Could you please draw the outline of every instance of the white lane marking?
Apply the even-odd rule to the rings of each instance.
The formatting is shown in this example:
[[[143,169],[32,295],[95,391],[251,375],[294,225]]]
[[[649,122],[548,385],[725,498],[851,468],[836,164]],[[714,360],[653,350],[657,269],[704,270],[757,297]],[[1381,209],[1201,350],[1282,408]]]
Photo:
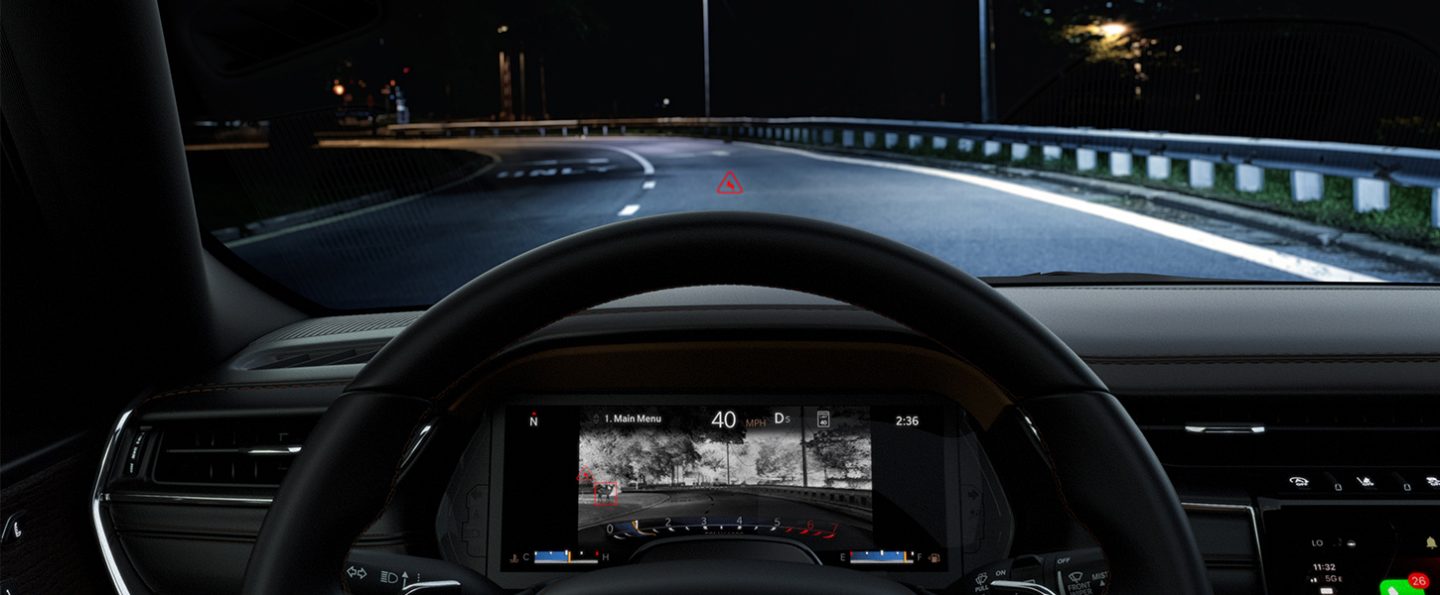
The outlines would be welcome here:
[[[654,188],[656,184],[655,180],[647,180],[642,183],[642,190],[650,190]]]
[[[239,239],[223,244],[228,248],[236,248],[293,233],[335,223],[408,203],[474,180],[484,175],[501,163],[499,155],[492,155],[495,160],[469,175],[425,192],[414,194],[391,201],[320,219],[311,222]]]
[[[615,151],[627,155],[639,163],[643,170],[644,175],[649,176],[653,176],[655,172],[653,164],[640,154],[632,150],[617,146],[601,145],[600,148]]]
[[[1172,239],[1311,280],[1329,282],[1386,282],[1382,279],[1339,267],[1235,240],[1175,223],[1101,204],[1000,180],[969,174],[924,166],[822,154],[796,149],[763,145],[753,145],[766,149],[790,153],[818,160],[882,168],[943,178],[988,188],[1032,200],[1092,215]]]
[[[513,162],[509,162],[510,167],[537,166],[576,165],[583,164],[592,165],[609,163],[611,160],[607,158],[592,158],[580,159],[552,159],[533,161]]]
[[[712,155],[723,157],[731,155],[729,151],[720,150],[711,151]]]
[[[630,216],[636,213],[639,209],[641,205],[635,204],[629,204],[624,207],[618,212],[618,216]]]

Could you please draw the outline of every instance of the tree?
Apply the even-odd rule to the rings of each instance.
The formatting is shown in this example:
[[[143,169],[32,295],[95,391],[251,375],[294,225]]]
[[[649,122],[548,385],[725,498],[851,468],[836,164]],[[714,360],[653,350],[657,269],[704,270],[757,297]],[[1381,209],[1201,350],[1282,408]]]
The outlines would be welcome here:
[[[867,414],[861,410],[850,408],[838,408],[832,411],[832,426],[827,429],[818,429],[804,442],[811,461],[807,472],[813,476],[818,470],[824,484],[828,486],[838,485],[869,490],[871,481],[871,462],[870,421]]]
[[[780,440],[771,440],[760,442],[757,447],[757,455],[755,461],[755,473],[762,481],[785,484],[793,483],[799,474],[800,460],[800,452],[797,444],[788,444]]]

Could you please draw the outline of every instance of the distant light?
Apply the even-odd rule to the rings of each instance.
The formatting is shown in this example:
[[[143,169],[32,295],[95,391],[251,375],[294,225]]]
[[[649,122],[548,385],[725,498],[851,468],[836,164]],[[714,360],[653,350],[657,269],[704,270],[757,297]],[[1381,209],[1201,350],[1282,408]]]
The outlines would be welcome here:
[[[411,68],[407,66],[406,66],[402,68],[402,74],[407,75],[411,72]]]
[[[497,29],[497,33],[502,34],[503,34],[509,31],[509,29],[508,25],[503,25],[502,23]]]
[[[1099,25],[1098,29],[1105,37],[1119,37],[1129,32],[1130,28],[1126,24],[1115,22],[1110,22]]]
[[[663,98],[662,100],[662,104],[663,106],[667,106],[671,103],[669,98]]]
[[[344,85],[337,83],[332,87],[332,92],[337,96],[344,96],[346,89]]]

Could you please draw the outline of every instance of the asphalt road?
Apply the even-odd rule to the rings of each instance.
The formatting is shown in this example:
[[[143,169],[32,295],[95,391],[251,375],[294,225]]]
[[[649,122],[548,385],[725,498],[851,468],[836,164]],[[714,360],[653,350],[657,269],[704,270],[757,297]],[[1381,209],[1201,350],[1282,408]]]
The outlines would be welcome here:
[[[240,256],[282,283],[324,305],[342,309],[430,304],[489,268],[541,244],[592,227],[632,217],[687,211],[748,210],[807,216],[853,226],[906,243],[979,276],[1006,276],[1048,271],[1136,272],[1199,277],[1277,281],[1335,280],[1435,281],[1427,276],[1339,250],[1318,247],[1193,215],[1146,210],[1142,215],[1126,200],[1018,181],[1001,181],[962,174],[947,176],[858,160],[738,143],[682,138],[608,138],[578,139],[448,139],[427,144],[484,151],[501,159],[478,178],[445,191],[232,246]],[[744,194],[719,194],[716,189],[727,170],[736,173]]]

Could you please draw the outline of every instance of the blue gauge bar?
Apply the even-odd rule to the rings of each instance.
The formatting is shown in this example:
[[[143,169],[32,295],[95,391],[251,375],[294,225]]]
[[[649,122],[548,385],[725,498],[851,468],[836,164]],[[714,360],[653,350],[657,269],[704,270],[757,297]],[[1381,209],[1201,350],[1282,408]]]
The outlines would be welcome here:
[[[910,564],[914,562],[908,551],[888,550],[851,550],[849,560],[849,564]]]
[[[591,559],[574,559],[569,550],[553,550],[549,551],[535,551],[533,555],[533,562],[536,564],[597,564],[599,560]]]

